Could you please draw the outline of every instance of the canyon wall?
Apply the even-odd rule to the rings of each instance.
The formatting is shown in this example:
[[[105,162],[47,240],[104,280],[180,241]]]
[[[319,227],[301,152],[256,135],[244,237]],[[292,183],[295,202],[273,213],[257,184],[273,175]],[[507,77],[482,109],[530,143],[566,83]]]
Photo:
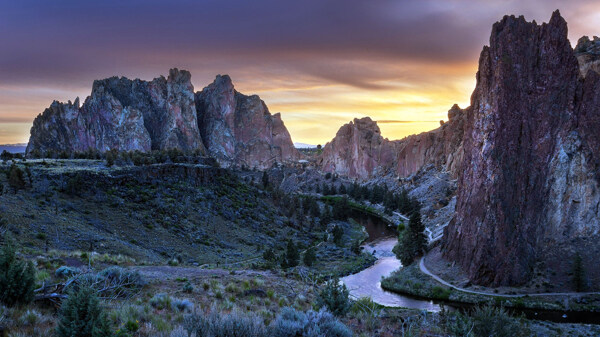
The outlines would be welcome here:
[[[405,177],[412,175],[427,165],[433,165],[440,170],[449,171],[453,177],[457,174],[462,159],[462,149],[463,127],[466,112],[455,105],[448,112],[448,121],[435,130],[407,137],[401,140],[391,141],[382,137],[377,123],[369,118],[356,119],[340,128],[333,140],[325,145],[322,154],[319,159],[319,165],[325,171],[363,180],[367,180],[374,177],[390,174]]]
[[[598,288],[599,272],[594,263],[599,259],[600,201],[598,168],[600,156],[598,128],[600,124],[600,86],[598,74],[589,67],[585,79],[580,72],[580,64],[567,38],[567,24],[557,11],[547,24],[538,25],[521,17],[507,16],[493,26],[489,47],[484,47],[480,57],[476,88],[472,96],[464,127],[463,160],[459,175],[456,216],[446,229],[442,248],[446,257],[458,263],[475,283],[496,286],[525,284],[534,274],[543,275],[552,283],[567,280],[575,254],[582,255],[588,286]]]

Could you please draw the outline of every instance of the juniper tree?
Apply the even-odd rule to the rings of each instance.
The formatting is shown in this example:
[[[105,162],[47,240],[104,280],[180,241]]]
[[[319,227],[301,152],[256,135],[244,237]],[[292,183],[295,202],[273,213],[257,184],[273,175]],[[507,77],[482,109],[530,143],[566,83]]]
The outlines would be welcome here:
[[[113,336],[108,319],[93,289],[84,287],[70,293],[61,306],[58,325],[56,329],[56,335],[59,337],[73,337],[77,336],[96,337],[106,337]]]
[[[35,274],[35,270],[32,261],[25,262],[17,259],[16,252],[12,239],[7,239],[0,252],[0,301],[9,306],[21,303],[28,303],[32,301],[34,296]]]
[[[304,254],[303,261],[305,265],[309,267],[313,265],[316,260],[316,253],[314,247],[309,247]]]

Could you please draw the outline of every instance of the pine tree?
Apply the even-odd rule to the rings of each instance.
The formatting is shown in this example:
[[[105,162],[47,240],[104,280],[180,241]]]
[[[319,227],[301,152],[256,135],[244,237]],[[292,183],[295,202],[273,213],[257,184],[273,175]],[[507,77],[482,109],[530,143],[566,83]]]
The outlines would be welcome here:
[[[303,261],[305,265],[309,267],[313,265],[316,260],[316,253],[314,247],[309,247],[304,254]]]
[[[68,297],[63,303],[60,310],[60,315],[56,333],[58,337],[72,337],[76,336],[95,337],[106,337],[113,336],[108,319],[97,298],[93,289],[89,288],[81,288],[78,290],[70,293]]]
[[[338,225],[335,225],[332,231],[333,236],[333,240],[336,245],[341,246],[344,232],[342,228]]]
[[[398,244],[394,247],[393,251],[401,261],[404,266],[407,266],[414,262],[415,259],[425,251],[427,243],[427,239],[424,232],[425,228],[421,220],[420,211],[416,211],[411,214],[408,228],[400,232]]]
[[[8,175],[8,181],[9,185],[13,190],[16,194],[16,190],[23,189],[25,186],[24,174],[22,170],[14,164],[12,164],[9,170]]]
[[[269,179],[268,175],[266,171],[263,171],[262,180],[262,184],[264,189],[268,189],[267,188],[269,185]]]
[[[35,274],[35,269],[31,261],[25,262],[17,259],[15,248],[11,239],[7,239],[0,253],[0,301],[9,306],[19,303],[25,304],[31,302],[34,296]]]
[[[300,255],[299,257],[299,252],[297,247],[291,239],[289,240],[288,240],[286,252],[284,258],[282,262],[282,267],[285,268],[289,268],[297,266],[299,263]]]

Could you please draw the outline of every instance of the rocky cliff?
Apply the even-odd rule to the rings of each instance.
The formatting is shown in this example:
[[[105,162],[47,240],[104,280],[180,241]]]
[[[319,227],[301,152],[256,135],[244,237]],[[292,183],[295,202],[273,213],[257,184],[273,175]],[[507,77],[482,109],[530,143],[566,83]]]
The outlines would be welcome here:
[[[319,162],[322,169],[327,172],[334,172],[344,176],[356,178],[367,179],[377,175],[384,175],[395,167],[396,144],[381,136],[380,130],[376,122],[367,117],[360,119],[354,119],[354,121],[344,125],[340,128],[333,139],[324,146]]]
[[[199,149],[203,151],[204,147],[199,135],[194,102],[194,95],[190,72],[171,69],[167,80],[162,76],[151,81],[132,80],[122,77],[114,77],[94,82],[91,94],[80,108],[78,99],[72,104],[55,102],[34,120],[27,152],[38,151],[42,152],[53,151],[81,152],[92,149],[102,151],[114,149],[121,151],[130,151],[134,150],[145,151],[177,148],[186,151]]]
[[[279,114],[271,115],[263,101],[257,96],[245,96],[235,91],[229,76],[218,76],[215,81],[201,92],[194,93],[190,72],[173,68],[166,79],[162,76],[151,81],[131,80],[124,77],[114,77],[94,82],[91,94],[80,107],[79,98],[73,103],[55,102],[34,120],[27,153],[70,152],[83,152],[88,150],[149,151],[175,148],[188,152],[193,151],[208,152],[224,165],[245,165],[250,167],[267,168],[275,163],[299,159],[300,155],[295,148]]]
[[[586,35],[578,40],[578,44],[575,48],[575,53],[577,57],[579,63],[581,75],[585,77],[587,73],[590,68],[596,72],[600,72],[600,38],[595,35],[591,41]]]
[[[202,138],[208,149],[209,154],[225,165],[237,164],[250,167],[267,168],[278,162],[293,161],[300,159],[300,154],[293,145],[291,137],[284,124],[279,113],[272,116],[266,105],[257,95],[247,96],[236,91],[230,77],[226,75],[218,75],[214,82],[195,95],[195,100],[198,113],[198,121]]]
[[[432,165],[441,170],[448,171],[455,177],[461,162],[462,150],[463,128],[465,112],[455,104],[448,112],[449,120],[437,129],[419,134],[410,136],[398,141],[391,141],[382,137],[377,123],[369,118],[357,119],[341,127],[333,140],[325,145],[319,163],[324,171],[364,180],[377,176],[392,174],[402,177],[406,177],[415,173],[425,166]]]
[[[448,121],[435,130],[407,137],[399,141],[399,149],[397,155],[397,163],[396,172],[401,177],[406,177],[417,172],[422,168],[428,165],[432,165],[444,171],[448,171],[452,177],[456,177],[459,171],[462,160],[463,126],[464,126],[466,112],[455,104],[448,112]]]
[[[458,263],[475,283],[494,286],[524,284],[534,275],[544,275],[550,283],[559,284],[568,278],[575,254],[582,255],[589,287],[598,288],[599,272],[594,263],[600,259],[600,213],[599,165],[600,161],[600,137],[597,131],[600,124],[600,76],[590,69],[583,78],[577,58],[567,38],[567,25],[557,10],[547,24],[538,25],[521,17],[507,16],[493,26],[489,47],[484,47],[480,56],[477,82],[466,117],[463,148],[463,162],[459,175],[456,216],[446,229],[443,245],[444,256]]]

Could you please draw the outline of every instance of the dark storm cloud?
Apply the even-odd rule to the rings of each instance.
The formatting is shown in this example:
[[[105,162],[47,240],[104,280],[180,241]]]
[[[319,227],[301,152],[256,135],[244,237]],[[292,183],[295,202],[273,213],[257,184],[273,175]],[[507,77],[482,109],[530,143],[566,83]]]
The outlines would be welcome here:
[[[166,63],[201,64],[204,59],[209,62],[221,58],[235,60],[241,67],[246,59],[251,63],[284,60],[291,62],[325,58],[356,59],[384,58],[391,59],[413,59],[450,62],[473,57],[473,53],[480,47],[483,34],[472,26],[477,23],[463,21],[461,13],[456,13],[450,8],[438,8],[434,2],[422,1],[347,1],[316,0],[292,2],[286,1],[122,1],[17,1],[4,3],[0,8],[0,26],[3,51],[0,56],[1,81],[37,81],[41,79],[77,81],[107,70],[136,72],[145,75]],[[327,67],[316,74],[326,79],[364,87],[374,87]],[[306,72],[314,70],[307,66]]]
[[[239,89],[249,93],[258,92],[272,101],[282,97],[277,104],[294,112],[296,118],[307,110],[302,104],[323,108],[343,101],[332,102],[330,86],[347,86],[345,96],[336,91],[346,102],[350,96],[385,93],[385,100],[346,103],[366,114],[370,104],[379,104],[380,110],[407,111],[438,99],[432,94],[428,100],[390,99],[389,92],[407,90],[405,97],[419,96],[416,90],[427,92],[442,91],[441,86],[449,88],[444,97],[460,91],[452,87],[464,87],[464,77],[473,78],[479,51],[487,43],[491,25],[505,14],[523,14],[529,20],[548,21],[553,10],[559,8],[569,23],[571,41],[583,33],[599,33],[598,18],[589,15],[598,12],[596,1],[537,1],[515,0],[480,1],[464,0],[313,0],[294,1],[276,0],[208,0],[198,1],[114,0],[92,1],[56,0],[52,1],[0,0],[0,124],[32,118],[54,99],[64,100],[87,95],[94,79],[117,75],[150,79],[167,72],[170,67],[189,69],[197,89],[209,83],[217,73],[230,73]],[[411,120],[406,116],[389,116],[384,119]],[[300,101],[294,110],[292,102]]]
[[[528,8],[527,3],[509,1],[497,2],[448,1],[320,0],[296,1],[267,0],[257,1],[212,1],[140,1],[4,1],[0,8],[0,40],[3,50],[0,56],[0,82],[7,83],[50,81],[84,86],[91,77],[119,72],[149,76],[177,64],[199,67],[207,63],[211,65],[221,59],[242,68],[246,62],[266,66],[271,62],[285,62],[300,71],[329,81],[349,84],[361,88],[376,89],[384,87],[371,83],[362,73],[329,66],[321,68],[307,65],[310,61],[358,59],[380,59],[389,61],[416,60],[437,63],[462,62],[475,59],[489,32],[490,24],[512,7],[522,7],[522,11],[532,15],[543,11],[545,20],[560,2],[550,1]]]

